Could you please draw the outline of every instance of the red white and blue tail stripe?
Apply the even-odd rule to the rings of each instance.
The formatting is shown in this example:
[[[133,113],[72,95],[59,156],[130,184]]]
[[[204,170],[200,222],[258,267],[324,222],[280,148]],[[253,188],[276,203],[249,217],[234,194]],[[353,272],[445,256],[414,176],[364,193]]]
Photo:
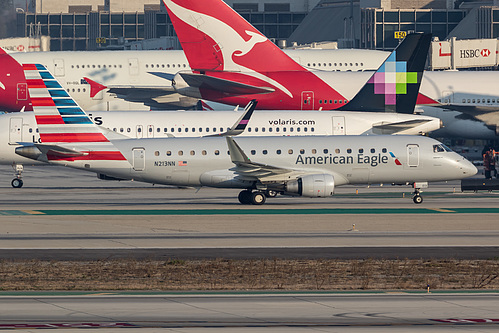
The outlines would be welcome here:
[[[52,154],[47,157],[51,160],[57,159],[70,160],[125,160],[124,156],[119,152],[98,127],[90,119],[46,68],[39,64],[24,64],[23,68],[42,144],[59,144],[66,147],[70,144],[81,153],[76,156],[68,156],[64,154]]]

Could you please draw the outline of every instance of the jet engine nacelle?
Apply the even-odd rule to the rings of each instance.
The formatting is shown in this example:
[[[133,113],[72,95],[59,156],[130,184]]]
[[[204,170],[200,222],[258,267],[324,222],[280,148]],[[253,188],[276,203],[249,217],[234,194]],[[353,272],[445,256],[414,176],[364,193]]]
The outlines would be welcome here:
[[[291,181],[286,184],[286,192],[292,194],[297,194],[301,196],[310,197],[327,197],[333,195],[334,187],[334,177],[329,174],[315,174],[311,175],[307,175],[299,178],[295,180]]]
[[[193,87],[188,84],[179,73],[176,73],[172,82],[172,86],[176,92],[182,95],[199,99],[203,98],[201,96],[200,90],[196,87]]]

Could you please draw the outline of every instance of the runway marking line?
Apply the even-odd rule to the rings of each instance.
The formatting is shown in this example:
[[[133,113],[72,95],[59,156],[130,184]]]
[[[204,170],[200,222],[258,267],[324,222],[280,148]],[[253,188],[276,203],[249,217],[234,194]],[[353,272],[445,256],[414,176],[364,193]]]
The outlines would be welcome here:
[[[285,208],[251,209],[166,209],[151,210],[149,209],[141,210],[124,210],[118,209],[94,210],[95,209],[84,210],[0,210],[0,215],[68,215],[72,216],[77,215],[119,215],[124,216],[147,215],[169,215],[173,216],[188,215],[328,215],[344,215],[348,214],[352,215],[385,214],[397,214],[401,215],[418,214],[482,214],[486,213],[491,214],[499,214],[499,208],[492,207],[490,208],[369,208],[353,209],[341,208],[319,209],[315,208],[311,209],[289,209]]]
[[[429,210],[433,210],[438,212],[447,213],[456,213],[456,211],[447,209],[439,208],[434,208]]]

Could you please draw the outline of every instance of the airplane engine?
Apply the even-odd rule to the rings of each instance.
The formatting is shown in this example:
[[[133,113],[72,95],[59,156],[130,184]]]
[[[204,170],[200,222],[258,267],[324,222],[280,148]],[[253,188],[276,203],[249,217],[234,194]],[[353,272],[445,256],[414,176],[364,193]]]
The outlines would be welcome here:
[[[293,194],[297,194],[301,196],[310,197],[325,197],[332,196],[334,191],[335,182],[333,176],[329,174],[314,174],[304,176],[292,181],[288,182],[285,186],[287,193]]]

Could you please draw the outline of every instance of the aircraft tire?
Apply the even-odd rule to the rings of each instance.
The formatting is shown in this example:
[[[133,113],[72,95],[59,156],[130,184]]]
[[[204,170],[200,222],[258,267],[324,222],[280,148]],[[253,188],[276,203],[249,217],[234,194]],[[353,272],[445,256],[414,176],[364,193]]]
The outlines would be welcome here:
[[[14,178],[11,182],[11,186],[14,188],[21,188],[23,186],[23,182],[22,179]]]
[[[276,192],[278,191],[270,190],[266,190],[264,193],[267,198],[272,198],[276,197],[278,193]]]
[[[252,198],[252,192],[248,190],[244,190],[240,192],[238,196],[238,199],[241,204],[245,204],[247,205],[253,203],[251,202]]]
[[[416,204],[420,204],[424,201],[423,200],[422,196],[418,195],[414,195],[416,196],[413,196],[413,202]]]
[[[254,205],[262,205],[265,203],[266,199],[266,197],[264,193],[262,192],[256,191],[251,194],[251,203]]]

